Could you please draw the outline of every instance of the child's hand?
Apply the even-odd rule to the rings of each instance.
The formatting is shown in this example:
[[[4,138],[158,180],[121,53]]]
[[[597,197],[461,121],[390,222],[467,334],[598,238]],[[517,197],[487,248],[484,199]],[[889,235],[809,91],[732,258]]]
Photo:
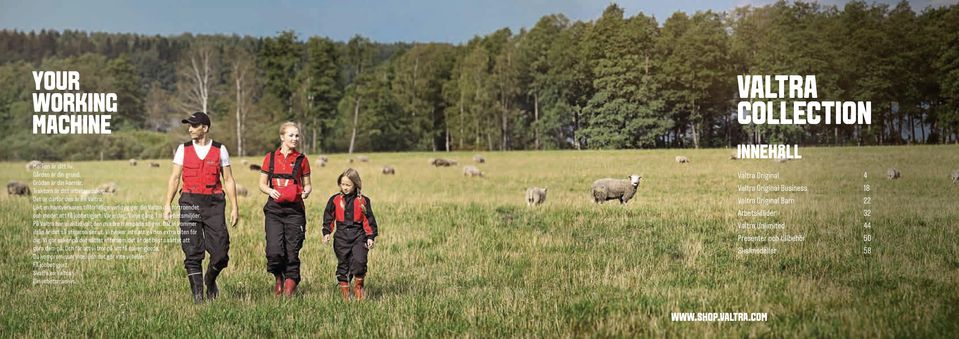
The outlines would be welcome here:
[[[367,239],[366,244],[367,249],[372,249],[372,248],[374,245],[374,240],[372,239]]]
[[[325,245],[327,244],[330,238],[330,234],[325,234],[322,239],[322,243]]]
[[[279,199],[280,195],[281,195],[277,190],[273,189],[271,189],[268,195],[274,199]]]

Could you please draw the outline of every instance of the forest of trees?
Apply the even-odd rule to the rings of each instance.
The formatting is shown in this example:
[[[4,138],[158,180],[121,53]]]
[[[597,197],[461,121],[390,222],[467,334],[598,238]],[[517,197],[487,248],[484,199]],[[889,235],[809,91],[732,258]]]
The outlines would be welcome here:
[[[782,2],[760,7],[743,7],[724,12],[675,13],[661,22],[642,13],[627,18],[622,8],[612,4],[593,22],[572,21],[560,14],[544,16],[531,28],[514,32],[506,28],[461,43],[377,43],[359,35],[343,43],[323,37],[303,37],[288,31],[269,37],[210,35],[151,36],[137,34],[0,30],[0,127],[1,159],[79,160],[84,159],[169,158],[176,143],[188,140],[179,120],[194,111],[207,111],[214,119],[213,137],[227,145],[234,155],[261,154],[278,145],[278,124],[287,120],[299,122],[307,153],[341,152],[720,147],[753,142],[786,142],[807,145],[860,145],[959,142],[959,5],[914,11],[906,1],[893,6],[855,1],[838,8],[814,3]],[[872,125],[742,126],[735,120],[736,74],[811,74],[817,77],[819,97],[824,100],[863,100],[872,102]],[[80,70],[82,91],[119,93],[119,112],[113,115],[113,134],[108,136],[56,136],[31,134],[33,70]]]

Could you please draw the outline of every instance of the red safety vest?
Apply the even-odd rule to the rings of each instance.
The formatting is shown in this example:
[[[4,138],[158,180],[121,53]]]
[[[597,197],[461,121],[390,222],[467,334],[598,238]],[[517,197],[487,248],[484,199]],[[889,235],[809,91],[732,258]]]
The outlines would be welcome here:
[[[373,234],[373,230],[365,213],[363,212],[366,200],[362,195],[358,195],[353,201],[353,219],[349,222],[361,224],[363,229],[368,236]],[[338,223],[345,223],[345,205],[344,194],[340,193],[333,198],[333,203],[335,207],[335,218],[330,225],[330,230],[333,231]]]
[[[204,159],[199,158],[191,141],[184,144],[183,172],[182,176],[183,180],[182,192],[185,193],[213,195],[223,193],[220,177],[222,173],[220,154],[220,147],[223,145],[213,140],[209,151]]]

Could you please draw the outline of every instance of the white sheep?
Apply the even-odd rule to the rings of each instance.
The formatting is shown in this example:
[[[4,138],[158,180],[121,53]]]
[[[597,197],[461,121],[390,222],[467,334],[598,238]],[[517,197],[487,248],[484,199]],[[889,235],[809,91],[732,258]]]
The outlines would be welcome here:
[[[383,167],[382,172],[385,175],[395,175],[395,169],[393,166],[387,165]]]
[[[156,162],[150,162],[149,164],[151,168],[159,168],[160,166],[160,164]]]
[[[602,203],[608,200],[618,200],[623,204],[631,200],[636,193],[642,177],[634,174],[629,176],[626,180],[620,179],[615,179],[609,178],[599,179],[593,182],[591,189],[593,198],[595,203]]]
[[[369,158],[366,156],[364,156],[360,155],[362,156],[357,156],[357,160],[361,162],[369,162]]]
[[[137,166],[138,162],[137,159],[129,159],[129,165],[132,166]]]
[[[532,187],[527,189],[526,194],[526,201],[528,206],[532,206],[542,204],[545,202],[547,193],[547,188]]]
[[[485,163],[485,158],[478,154],[477,154],[473,156],[473,160],[477,163]]]
[[[464,176],[472,177],[477,176],[482,177],[483,175],[481,171],[476,167],[474,166],[465,166],[463,169]]]
[[[690,162],[688,158],[685,156],[677,156],[676,155],[675,160],[677,163],[684,163],[682,164],[688,163]]]
[[[889,168],[887,171],[887,178],[891,180],[899,179],[901,176],[901,172],[897,169],[893,167],[894,168]]]
[[[952,174],[951,176],[953,183],[959,183],[959,169],[956,169]]]
[[[26,169],[29,171],[31,171],[35,169],[40,169],[43,165],[43,163],[37,160],[35,160],[28,162],[26,165]]]

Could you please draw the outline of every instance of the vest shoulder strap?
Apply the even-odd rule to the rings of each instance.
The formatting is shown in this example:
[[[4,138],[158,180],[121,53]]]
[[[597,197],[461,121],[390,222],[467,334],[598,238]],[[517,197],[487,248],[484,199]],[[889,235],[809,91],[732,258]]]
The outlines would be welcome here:
[[[269,158],[268,177],[268,184],[270,188],[274,188],[273,187],[274,165],[275,151],[271,151],[269,154]]]
[[[213,141],[211,143],[212,147],[219,148],[223,147],[222,146],[221,142]]]
[[[296,179],[299,172],[302,167],[302,164],[306,157],[302,154],[299,154],[296,158],[291,173],[287,174],[275,174],[275,152],[271,152],[269,155],[269,159],[268,174],[274,177],[289,179]]]
[[[304,161],[305,156],[301,153],[302,154],[299,154],[295,160],[293,169],[291,174],[294,181],[298,183],[302,181],[299,179],[298,175],[302,165],[303,159]]]
[[[188,147],[192,147],[193,145],[192,141],[188,141],[184,143],[183,144],[184,148]]]

